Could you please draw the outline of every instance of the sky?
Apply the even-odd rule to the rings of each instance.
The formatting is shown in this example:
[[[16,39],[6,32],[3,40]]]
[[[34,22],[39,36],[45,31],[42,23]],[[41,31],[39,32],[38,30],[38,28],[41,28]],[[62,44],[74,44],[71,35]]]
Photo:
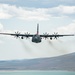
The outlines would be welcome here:
[[[36,28],[38,22],[40,26],[40,34],[46,33],[53,34],[54,32],[58,32],[58,34],[75,34],[75,0],[0,0],[0,32],[5,32],[14,33],[18,31],[21,33],[26,33],[28,32],[32,34],[36,34]],[[48,39],[47,40],[43,39],[42,38],[42,42],[38,44],[34,43],[31,42],[31,38],[26,39],[26,37],[24,40],[11,36],[0,35],[0,60],[10,60],[27,59],[41,58],[50,57],[54,57],[58,56],[75,52],[75,45],[74,47],[75,42],[75,38],[74,36],[68,37],[64,37],[56,39],[58,40],[53,39],[52,41]]]

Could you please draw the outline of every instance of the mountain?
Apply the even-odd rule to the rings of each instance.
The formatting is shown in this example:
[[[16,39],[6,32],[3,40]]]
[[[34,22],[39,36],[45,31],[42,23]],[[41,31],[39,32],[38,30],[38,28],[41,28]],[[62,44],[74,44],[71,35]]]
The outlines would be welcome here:
[[[69,70],[67,71],[71,70],[69,71],[75,71],[75,53],[70,53],[72,54],[68,54],[60,56],[49,58],[42,58],[34,59],[30,59],[26,60],[28,59],[23,60],[19,60],[5,61],[0,61],[0,70]]]

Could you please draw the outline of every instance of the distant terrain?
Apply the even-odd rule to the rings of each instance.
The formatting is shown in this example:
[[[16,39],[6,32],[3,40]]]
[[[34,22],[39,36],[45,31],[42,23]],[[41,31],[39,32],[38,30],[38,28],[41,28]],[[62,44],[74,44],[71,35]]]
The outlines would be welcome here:
[[[75,53],[71,53],[71,54],[64,55],[56,57],[48,58],[44,58],[32,59],[28,60],[30,59],[26,60],[28,59],[24,60],[18,60],[4,61],[0,61],[0,70],[69,70],[67,71],[71,70],[69,71],[75,71]]]

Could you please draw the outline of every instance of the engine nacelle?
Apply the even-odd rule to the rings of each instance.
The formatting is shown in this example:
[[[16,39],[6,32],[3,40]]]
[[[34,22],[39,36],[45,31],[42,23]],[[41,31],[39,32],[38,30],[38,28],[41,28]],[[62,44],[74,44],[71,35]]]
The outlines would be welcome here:
[[[24,39],[23,35],[21,38],[22,39]]]
[[[50,37],[50,40],[52,40],[52,37]]]

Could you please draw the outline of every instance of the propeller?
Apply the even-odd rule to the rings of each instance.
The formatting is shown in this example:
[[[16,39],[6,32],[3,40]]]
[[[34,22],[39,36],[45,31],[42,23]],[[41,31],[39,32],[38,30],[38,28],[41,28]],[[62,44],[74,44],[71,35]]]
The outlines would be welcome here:
[[[46,33],[42,33],[45,35],[49,35],[49,33],[45,32]]]
[[[14,33],[17,34],[15,36],[16,38],[20,38],[19,34],[21,33],[18,31]]]
[[[28,32],[26,32],[25,35],[30,35],[30,33]],[[26,39],[30,37],[28,36],[26,36]]]
[[[54,32],[53,36],[54,35],[55,35],[54,39],[57,39],[58,38],[57,34],[58,36],[58,32]]]
[[[27,32],[25,34],[29,35],[31,33]]]
[[[50,34],[46,32],[44,33],[42,34],[44,35],[48,35]],[[46,39],[49,38],[45,36],[44,38]]]

